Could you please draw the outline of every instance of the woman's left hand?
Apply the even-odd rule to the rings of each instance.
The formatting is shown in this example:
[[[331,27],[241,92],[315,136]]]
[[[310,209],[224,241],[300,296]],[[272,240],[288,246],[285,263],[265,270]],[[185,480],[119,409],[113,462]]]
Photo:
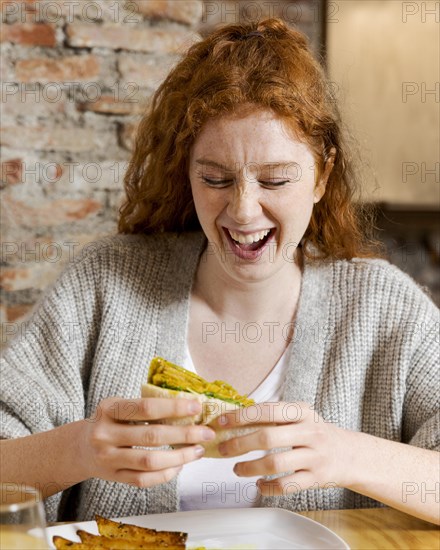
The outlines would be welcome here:
[[[340,428],[331,422],[327,422],[313,410],[311,406],[305,403],[261,403],[225,414],[218,418],[212,427],[226,429],[242,426],[274,423],[269,427],[264,427],[248,435],[237,437],[219,444],[219,450],[223,457],[231,457],[241,455],[250,451],[282,448],[281,452],[270,453],[259,459],[237,463],[234,468],[236,475],[245,477],[283,475],[271,480],[259,479],[257,484],[261,493],[270,496],[287,494],[301,490],[347,486],[347,464],[350,460],[350,455],[353,450],[350,444],[350,431]]]

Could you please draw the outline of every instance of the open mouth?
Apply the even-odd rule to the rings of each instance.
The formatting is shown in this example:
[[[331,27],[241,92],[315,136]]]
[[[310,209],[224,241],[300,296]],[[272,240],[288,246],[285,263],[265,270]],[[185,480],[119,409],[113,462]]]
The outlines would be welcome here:
[[[262,251],[269,240],[271,239],[275,232],[275,228],[269,228],[258,232],[245,234],[236,232],[227,228],[223,228],[228,240],[236,251],[249,255],[254,255],[254,254]]]

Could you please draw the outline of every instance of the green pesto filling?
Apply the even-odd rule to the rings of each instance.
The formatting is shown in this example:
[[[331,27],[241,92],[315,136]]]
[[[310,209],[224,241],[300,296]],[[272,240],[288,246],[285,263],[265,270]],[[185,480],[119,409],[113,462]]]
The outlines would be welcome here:
[[[175,391],[183,391],[191,393],[201,394],[240,406],[248,406],[254,404],[253,400],[241,395],[231,386],[223,381],[208,382],[198,375],[159,357],[156,357],[151,361],[148,378],[148,382],[156,386]]]
[[[223,401],[238,405],[243,407],[245,405],[241,402],[224,396],[213,392],[206,391],[204,392],[200,392],[208,397],[219,399]],[[162,383],[159,387],[166,389],[177,391],[181,391],[189,393],[201,393],[192,391],[187,388],[172,386]]]

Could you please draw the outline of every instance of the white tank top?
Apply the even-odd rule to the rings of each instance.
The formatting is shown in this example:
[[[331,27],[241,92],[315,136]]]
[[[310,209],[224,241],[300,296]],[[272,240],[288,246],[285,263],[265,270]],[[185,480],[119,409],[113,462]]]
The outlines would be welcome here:
[[[265,455],[267,451],[253,451],[238,457],[216,459],[214,458],[202,458],[184,466],[178,478],[178,486],[180,501],[180,510],[184,511],[214,508],[238,508],[259,506],[259,496],[255,482],[261,476],[245,478],[234,475],[233,466],[238,462],[260,458]],[[290,346],[288,346],[279,361],[269,374],[249,396],[257,402],[279,402],[282,397],[288,363]],[[186,347],[184,368],[192,372],[197,373],[189,353],[188,347]]]

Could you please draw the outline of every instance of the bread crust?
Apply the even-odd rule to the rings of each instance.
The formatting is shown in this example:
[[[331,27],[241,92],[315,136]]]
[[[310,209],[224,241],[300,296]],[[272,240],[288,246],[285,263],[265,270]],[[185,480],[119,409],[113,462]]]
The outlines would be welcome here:
[[[235,410],[241,409],[240,405],[235,404],[201,394],[172,390],[155,386],[151,384],[143,384],[141,393],[142,397],[175,399],[179,398],[195,400],[199,401],[202,405],[202,412],[198,415],[175,418],[170,418],[157,421],[157,423],[172,425],[206,425],[210,426],[214,420],[224,413]],[[216,435],[215,439],[205,442],[199,442],[205,449],[205,458],[223,458],[218,449],[219,444],[232,438],[252,433],[267,425],[260,425],[257,427],[246,427],[223,429],[215,429]],[[175,446],[176,449],[181,446]]]

